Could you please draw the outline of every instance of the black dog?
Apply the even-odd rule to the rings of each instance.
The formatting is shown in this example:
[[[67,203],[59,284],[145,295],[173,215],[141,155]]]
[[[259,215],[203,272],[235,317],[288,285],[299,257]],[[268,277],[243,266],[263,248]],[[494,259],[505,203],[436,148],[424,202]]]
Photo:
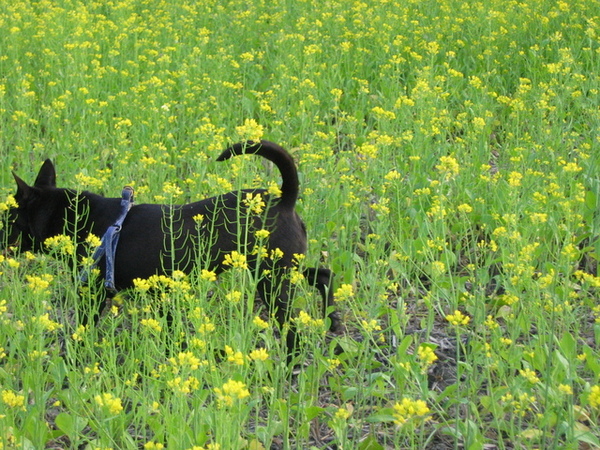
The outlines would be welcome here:
[[[156,274],[169,274],[177,269],[189,274],[195,269],[207,269],[218,273],[229,268],[224,262],[225,256],[235,251],[246,256],[246,265],[261,278],[257,285],[259,295],[275,315],[280,326],[289,321],[291,300],[294,289],[288,275],[296,265],[294,255],[306,253],[307,241],[305,226],[294,210],[299,191],[298,175],[293,159],[283,148],[270,141],[239,143],[225,150],[219,157],[219,162],[241,154],[257,154],[273,162],[280,170],[282,178],[281,195],[277,198],[263,189],[249,189],[232,192],[193,203],[173,206],[153,204],[132,205],[122,225],[114,259],[114,286],[117,291],[132,287],[134,278],[145,279]],[[51,160],[45,160],[32,187],[13,174],[17,184],[16,199],[18,206],[9,212],[9,229],[5,230],[8,246],[16,246],[21,250],[43,251],[45,239],[62,234],[72,235],[79,244],[91,233],[100,237],[117,221],[121,207],[121,199],[104,197],[88,192],[80,192],[56,187],[56,172]],[[325,311],[333,305],[332,272],[323,268],[308,268],[303,272],[309,282],[318,289],[323,298]],[[260,257],[255,250],[258,240],[253,233],[263,229],[269,231],[269,235],[261,241],[270,255],[275,249],[281,250],[275,258]],[[296,334],[291,325],[286,340],[288,352],[292,352],[296,345]],[[335,329],[340,325],[337,313],[330,311],[331,329]],[[106,278],[105,255],[98,262],[102,278]],[[261,197],[265,208],[251,207],[252,198]],[[97,320],[106,302],[100,299],[93,321]],[[80,255],[85,251],[82,246],[77,250]]]

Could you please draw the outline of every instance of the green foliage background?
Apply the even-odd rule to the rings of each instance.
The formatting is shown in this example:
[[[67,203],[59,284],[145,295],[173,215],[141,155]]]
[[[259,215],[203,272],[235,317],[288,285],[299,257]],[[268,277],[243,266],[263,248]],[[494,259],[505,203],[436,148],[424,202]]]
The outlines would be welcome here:
[[[190,280],[188,287],[166,293],[192,327],[176,331],[199,344],[183,356],[164,356],[170,345],[154,305],[141,291],[107,316],[99,328],[78,336],[66,314],[78,300],[75,279],[64,258],[0,255],[0,446],[30,448],[206,448],[317,447],[376,448],[471,447],[575,448],[582,443],[599,447],[598,422],[600,395],[598,276],[600,101],[600,4],[596,1],[279,1],[0,1],[0,183],[5,211],[14,188],[11,169],[31,183],[43,158],[52,157],[58,168],[60,185],[117,196],[124,184],[134,184],[137,202],[186,202],[238,188],[278,182],[276,175],[251,158],[216,164],[213,159],[230,143],[260,135],[290,149],[299,165],[303,194],[298,207],[312,239],[306,265],[324,264],[337,272],[339,308],[344,315],[345,333],[325,339],[310,289],[297,299],[306,325],[304,358],[312,363],[294,377],[282,366],[276,337],[253,326],[254,310],[226,300],[232,290],[252,298],[252,281],[227,275],[218,286],[208,279]],[[232,407],[218,400],[227,385],[233,397],[248,390]],[[265,362],[248,357],[259,346],[266,346],[270,356]],[[230,346],[231,359],[215,359],[214,350]],[[207,335],[206,323],[214,324],[217,332]],[[79,339],[89,344],[76,352]]]

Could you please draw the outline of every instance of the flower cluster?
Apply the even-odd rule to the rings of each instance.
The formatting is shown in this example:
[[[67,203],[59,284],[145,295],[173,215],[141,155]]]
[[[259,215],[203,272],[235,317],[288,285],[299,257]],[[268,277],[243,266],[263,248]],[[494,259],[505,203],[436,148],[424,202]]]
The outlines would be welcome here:
[[[220,387],[214,388],[218,403],[222,407],[231,407],[250,396],[250,393],[243,382],[233,380],[229,380]]]
[[[343,284],[335,291],[334,296],[334,298],[336,302],[341,302],[346,301],[354,297],[354,289],[352,285],[350,284]]]
[[[120,398],[116,397],[110,393],[102,393],[104,394],[99,394],[94,397],[95,403],[103,410],[113,416],[118,415],[123,409],[122,403]]]
[[[393,414],[395,423],[399,425],[403,425],[410,421],[417,423],[420,421],[428,420],[427,414],[429,414],[430,410],[425,401],[421,400],[415,400],[405,397],[399,402],[394,404],[393,407],[394,412]]]
[[[26,275],[27,284],[30,290],[35,293],[40,293],[49,294],[50,292],[49,288],[54,279],[54,277],[50,274],[44,274],[40,276]]]
[[[10,408],[25,410],[25,396],[20,394],[15,393],[14,391],[8,390],[2,390],[1,396],[2,402]]]
[[[453,314],[449,314],[446,316],[446,320],[451,324],[455,326],[463,326],[467,325],[470,321],[471,320],[469,316],[467,316],[457,309]]]
[[[246,269],[248,268],[246,256],[236,251],[232,251],[231,253],[226,254],[223,263],[224,265],[234,267],[232,268]]]
[[[63,235],[59,235],[47,238],[44,242],[44,244],[49,250],[57,252],[64,255],[73,255],[75,252],[75,244],[70,236]]]

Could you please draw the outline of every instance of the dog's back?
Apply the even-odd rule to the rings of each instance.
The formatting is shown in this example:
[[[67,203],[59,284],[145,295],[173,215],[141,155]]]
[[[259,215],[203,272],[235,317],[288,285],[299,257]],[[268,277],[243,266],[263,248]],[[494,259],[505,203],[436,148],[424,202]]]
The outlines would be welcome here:
[[[218,273],[225,269],[223,262],[226,255],[234,251],[247,255],[250,264],[256,264],[256,247],[259,243],[269,252],[278,249],[282,252],[274,263],[279,268],[291,268],[295,254],[305,254],[307,247],[306,231],[304,225],[294,208],[299,192],[297,171],[292,157],[281,147],[271,142],[262,141],[237,144],[225,150],[217,160],[222,161],[241,154],[257,154],[275,163],[282,175],[281,195],[277,198],[263,189],[248,189],[232,192],[184,205],[172,206],[149,204],[141,204],[132,207],[124,223],[117,251],[116,265],[119,269],[115,281],[119,289],[130,287],[134,278],[146,278],[157,273],[168,273],[175,269],[190,272],[195,265]],[[268,237],[258,240],[255,233],[260,230],[268,231]]]

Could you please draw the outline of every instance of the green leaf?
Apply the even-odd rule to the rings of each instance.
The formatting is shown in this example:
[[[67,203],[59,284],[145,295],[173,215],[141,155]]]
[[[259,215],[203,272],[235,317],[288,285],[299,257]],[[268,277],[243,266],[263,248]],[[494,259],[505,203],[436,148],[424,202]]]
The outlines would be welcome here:
[[[581,442],[584,442],[591,445],[596,448],[600,447],[600,440],[592,433],[588,431],[583,431],[583,432],[575,434],[575,439]]]
[[[397,354],[400,355],[406,355],[409,348],[413,341],[413,335],[406,335],[402,340],[400,344],[397,349]]]
[[[320,407],[316,406],[310,406],[305,409],[305,411],[306,417],[308,421],[312,420],[317,417],[323,412],[325,411],[325,408]]]
[[[586,209],[584,212],[584,217],[587,222],[591,223],[591,220],[593,220],[593,217],[597,210],[599,209],[598,198],[595,192],[588,190],[585,195],[585,203]]]
[[[65,434],[70,437],[74,436],[81,432],[84,429],[88,422],[88,420],[82,417],[70,415],[70,414],[62,412],[55,417],[55,425]]]
[[[377,440],[377,438],[372,435],[368,435],[367,437],[363,439],[359,446],[358,445],[357,450],[383,450],[384,448]]]
[[[383,408],[376,414],[374,414],[366,418],[366,421],[370,423],[386,423],[393,422],[395,419],[392,408]]]
[[[586,356],[586,367],[592,371],[596,376],[600,375],[600,364],[594,352],[590,347],[586,345],[583,352]]]
[[[345,389],[342,393],[342,400],[347,401],[355,397],[357,397],[356,396],[358,392],[358,388],[354,387],[350,387]]]

